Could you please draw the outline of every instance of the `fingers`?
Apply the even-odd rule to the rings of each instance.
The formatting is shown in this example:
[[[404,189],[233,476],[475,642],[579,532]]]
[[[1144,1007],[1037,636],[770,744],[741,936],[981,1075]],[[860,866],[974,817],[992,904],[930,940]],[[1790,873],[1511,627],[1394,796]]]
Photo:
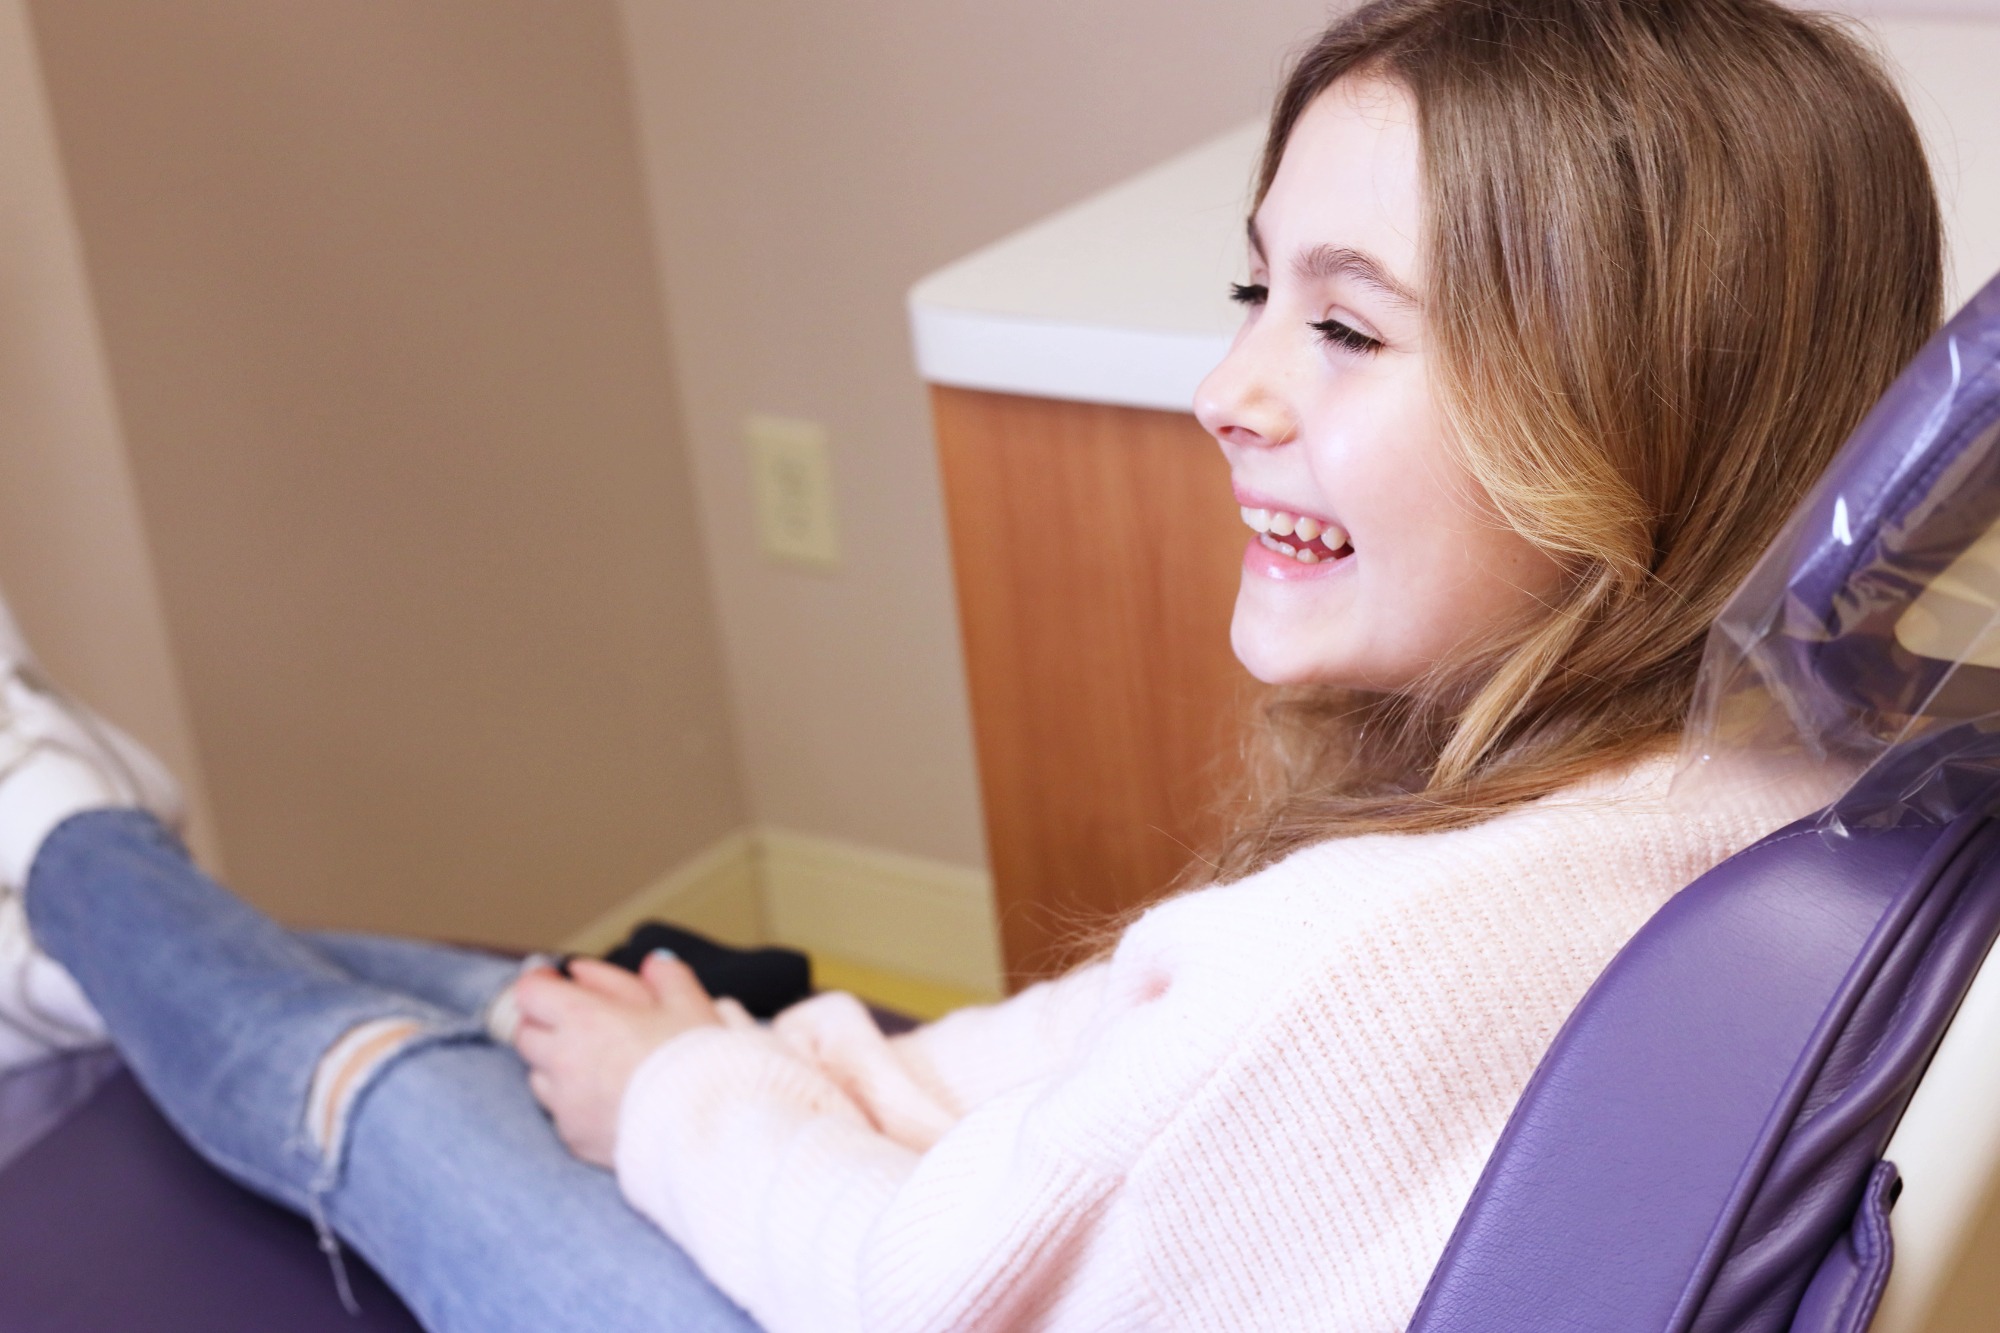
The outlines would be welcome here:
[[[603,999],[630,1005],[657,1006],[662,1000],[706,1004],[708,996],[687,966],[660,953],[647,958],[641,976],[598,959],[578,958],[570,961],[568,979],[548,968],[532,969],[515,983],[516,1002],[524,1021],[554,1027],[571,1018],[589,999]]]
[[[611,1000],[558,977],[536,977],[527,1003],[544,1013],[568,1014],[568,1021],[550,1025],[526,1020],[518,1031],[514,1042],[526,1065],[526,1082],[531,1094],[551,1119],[558,1137],[578,1158],[610,1168],[615,1147],[617,1120],[623,1092],[632,1072],[665,1037],[654,1030],[671,1021],[663,1005],[653,998],[640,1005]]]
[[[535,1023],[522,1023],[513,1040],[514,1048],[531,1067],[545,1067],[550,1063],[555,1047],[559,1039],[554,1028]]]
[[[554,1027],[572,1010],[576,988],[552,969],[544,967],[530,970],[516,980],[513,987],[516,1006],[524,1022]]]
[[[626,969],[597,959],[577,958],[570,961],[570,976],[577,985],[606,997],[631,1003],[655,1003],[655,995],[651,988],[637,976]]]
[[[639,978],[659,1001],[674,1006],[684,1006],[698,1003],[706,1007],[709,1001],[708,994],[687,964],[663,951],[656,951],[643,960]]]
[[[656,1007],[659,1001],[653,989],[631,973],[598,960],[580,959],[571,961],[572,979],[567,979],[551,969],[540,968],[529,971],[514,983],[515,1003],[524,1023],[555,1028],[574,1021],[584,1012],[607,1001],[626,1006]]]
[[[530,971],[515,982],[515,1002],[522,1018],[512,1044],[537,1080],[534,1085],[537,1097],[552,1108],[551,1095],[568,1100],[565,1088],[604,1081],[608,1070],[622,1071],[613,1081],[621,1088],[632,1070],[660,1045],[693,1028],[725,1021],[689,967],[668,955],[655,955],[646,960],[641,976],[592,959],[573,962],[573,981],[545,968]],[[730,1016],[739,1025],[748,1025],[748,1015],[732,1003]]]

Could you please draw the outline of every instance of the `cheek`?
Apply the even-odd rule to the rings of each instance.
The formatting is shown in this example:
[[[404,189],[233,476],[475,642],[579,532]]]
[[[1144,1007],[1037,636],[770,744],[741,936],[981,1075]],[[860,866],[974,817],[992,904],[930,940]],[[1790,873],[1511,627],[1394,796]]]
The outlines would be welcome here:
[[[1539,552],[1510,531],[1469,527],[1438,532],[1439,539],[1411,563],[1422,563],[1410,582],[1422,585],[1412,600],[1422,608],[1428,649],[1443,656],[1459,645],[1473,645],[1532,615],[1543,599],[1544,588]]]
[[[1549,615],[1564,593],[1564,566],[1510,527],[1472,489],[1468,479],[1458,490],[1455,504],[1441,492],[1428,522],[1412,514],[1406,547],[1395,562],[1399,572],[1394,579],[1406,589],[1407,617],[1403,646],[1410,659],[1432,663],[1462,658]]]
[[[1448,447],[1426,397],[1403,386],[1404,393],[1349,402],[1336,429],[1324,429],[1310,461],[1316,480],[1352,534],[1357,557],[1352,579],[1326,589],[1317,607],[1247,596],[1239,600],[1239,655],[1255,639],[1262,659],[1291,679],[1315,679],[1376,689],[1404,687],[1437,667],[1541,615],[1562,587],[1560,566],[1504,523]]]
[[[1327,447],[1312,452],[1311,465],[1325,491],[1339,502],[1359,553],[1374,555],[1373,564],[1408,577],[1421,576],[1431,565],[1451,566],[1498,522],[1446,440],[1443,426],[1432,409],[1428,389],[1413,373],[1342,404],[1328,404]]]

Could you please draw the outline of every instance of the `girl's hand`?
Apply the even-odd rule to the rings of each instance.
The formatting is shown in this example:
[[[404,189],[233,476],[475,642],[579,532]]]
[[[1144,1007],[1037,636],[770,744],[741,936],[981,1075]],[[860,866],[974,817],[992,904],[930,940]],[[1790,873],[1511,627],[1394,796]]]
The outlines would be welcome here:
[[[515,982],[515,995],[522,1021],[513,1043],[530,1068],[529,1083],[534,1096],[551,1115],[560,1138],[579,1158],[607,1168],[613,1166],[619,1110],[625,1090],[637,1066],[660,1045],[687,1030],[721,1023],[715,1005],[685,964],[662,953],[647,958],[639,975],[595,959],[572,960],[569,980],[550,968],[532,970]]]

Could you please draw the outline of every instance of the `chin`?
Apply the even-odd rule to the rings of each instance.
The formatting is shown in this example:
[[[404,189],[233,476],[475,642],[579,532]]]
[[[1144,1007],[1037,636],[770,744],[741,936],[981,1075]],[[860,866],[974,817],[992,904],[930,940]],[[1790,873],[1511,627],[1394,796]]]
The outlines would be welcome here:
[[[1353,636],[1336,634],[1329,636],[1334,642],[1315,642],[1296,633],[1293,623],[1245,613],[1240,604],[1231,626],[1231,644],[1235,657],[1252,677],[1269,686],[1318,685],[1376,693],[1392,693],[1411,687],[1427,673],[1429,663],[1371,661],[1340,649]]]
[[[1240,615],[1232,624],[1231,647],[1237,659],[1253,678],[1267,685],[1325,684],[1339,686],[1353,683],[1347,664],[1329,660],[1326,654],[1313,652],[1310,645],[1302,644],[1293,636],[1245,621]]]

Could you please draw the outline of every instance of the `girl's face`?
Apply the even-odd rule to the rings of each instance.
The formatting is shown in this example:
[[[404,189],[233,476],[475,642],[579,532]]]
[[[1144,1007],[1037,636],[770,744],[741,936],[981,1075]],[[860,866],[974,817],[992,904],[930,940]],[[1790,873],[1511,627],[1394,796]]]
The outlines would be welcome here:
[[[1559,564],[1507,525],[1451,451],[1431,388],[1420,243],[1422,204],[1415,107],[1400,83],[1357,75],[1332,85],[1297,120],[1275,178],[1251,224],[1251,278],[1239,292],[1247,314],[1228,355],[1197,390],[1196,415],[1223,447],[1250,536],[1232,626],[1232,648],[1253,676],[1270,683],[1320,682],[1384,692],[1410,686],[1436,664],[1540,614],[1560,592]]]

